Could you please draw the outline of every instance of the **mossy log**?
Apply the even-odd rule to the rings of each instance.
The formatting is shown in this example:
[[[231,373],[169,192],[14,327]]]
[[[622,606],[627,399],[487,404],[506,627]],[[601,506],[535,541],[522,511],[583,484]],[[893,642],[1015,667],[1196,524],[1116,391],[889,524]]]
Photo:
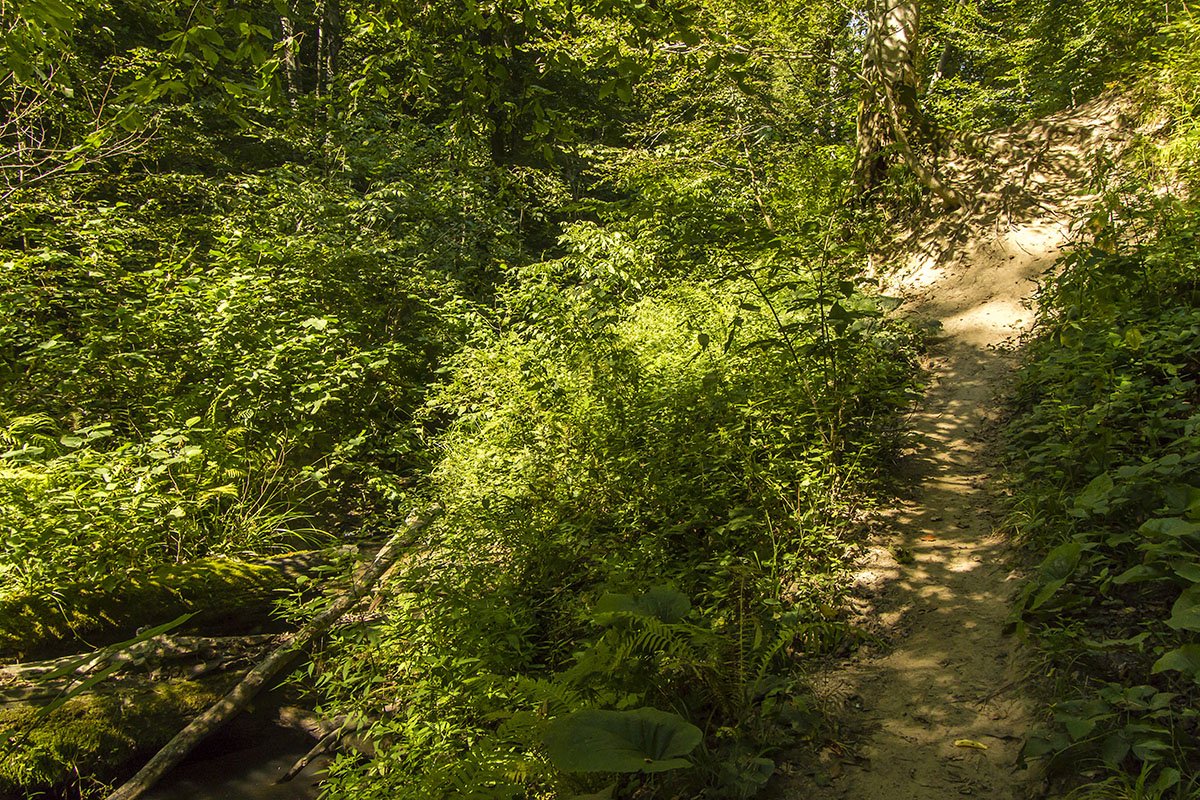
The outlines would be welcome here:
[[[275,601],[301,586],[301,579],[358,553],[356,546],[295,553],[256,563],[217,558],[135,571],[99,583],[59,586],[53,596],[18,596],[0,601],[0,661],[16,662],[0,666],[0,800],[29,797],[49,789],[72,796],[103,789],[104,781],[130,774],[131,768],[171,739],[182,725],[221,698],[278,636],[251,632],[284,627],[272,619]],[[138,632],[191,613],[185,625],[158,636]],[[61,703],[57,702],[96,675],[104,680]],[[313,582],[311,586],[334,591],[339,581]],[[187,633],[236,634],[199,636]]]
[[[423,529],[443,509],[436,505],[422,513],[412,512],[403,527],[390,538],[367,567],[356,576],[351,586],[296,632],[290,634],[264,659],[252,669],[220,700],[194,719],[156,754],[128,781],[108,796],[108,800],[136,800],[179,763],[206,738],[241,712],[265,685],[287,669],[294,661],[300,650],[327,631],[362,600],[375,592],[377,585],[414,543]]]
[[[110,679],[105,689],[121,681],[145,682],[166,676],[196,678],[219,669],[243,667],[254,661],[277,637],[271,634],[225,637],[198,637],[162,634],[148,638],[139,639],[126,647],[117,646],[87,653],[42,661],[0,666],[0,706],[16,702],[50,701],[70,693],[91,676],[106,670]]]
[[[90,781],[98,789],[104,780],[129,773],[131,766],[169,740],[181,723],[217,700],[278,637],[272,635],[208,638],[159,634],[118,646],[73,656],[0,667],[0,798],[30,797],[43,790],[83,795]]]
[[[202,681],[180,679],[151,683],[117,692],[98,692],[78,695],[45,716],[38,705],[23,703],[0,706],[0,738],[13,734],[0,747],[0,798],[6,800],[36,796],[40,790],[56,789],[73,797],[100,787],[102,777],[127,774],[134,764],[169,741],[176,733],[180,720],[191,718],[215,702],[238,677],[234,675],[213,675]]]
[[[338,548],[307,552],[256,563],[213,557],[179,565],[167,565],[145,570],[133,570],[98,583],[57,586],[53,595],[31,595],[11,597],[0,602],[0,660],[23,660],[63,655],[131,638],[139,629],[192,613],[185,631],[202,631],[208,634],[241,634],[259,631],[270,621],[274,602],[285,592],[295,590],[301,577],[353,553],[354,548]]]

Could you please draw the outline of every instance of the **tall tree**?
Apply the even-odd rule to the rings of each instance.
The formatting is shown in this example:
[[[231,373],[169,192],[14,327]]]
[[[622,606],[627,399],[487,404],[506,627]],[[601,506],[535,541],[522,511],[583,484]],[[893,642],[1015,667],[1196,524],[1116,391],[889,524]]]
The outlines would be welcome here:
[[[917,67],[920,8],[916,0],[869,0],[866,12],[866,37],[863,52],[863,87],[857,122],[858,149],[855,170],[855,180],[861,194],[867,196],[883,181],[894,154],[898,152],[903,162],[911,169],[923,186],[932,191],[950,206],[962,205],[962,197],[921,160],[912,142],[924,137],[927,126],[923,123],[918,106],[918,78]]]

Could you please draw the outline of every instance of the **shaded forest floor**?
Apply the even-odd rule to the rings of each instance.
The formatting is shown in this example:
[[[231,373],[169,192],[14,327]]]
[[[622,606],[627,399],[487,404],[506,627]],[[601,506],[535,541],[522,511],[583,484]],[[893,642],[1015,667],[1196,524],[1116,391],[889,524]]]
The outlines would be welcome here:
[[[838,710],[840,746],[824,749],[818,764],[797,765],[776,796],[908,800],[963,795],[1002,799],[1026,797],[1037,792],[1035,771],[1021,768],[1018,756],[1036,712],[1027,691],[1029,672],[1017,640],[1003,634],[1017,577],[992,479],[990,423],[998,417],[1021,337],[1035,318],[1029,302],[1039,276],[1056,261],[1091,202],[1089,179],[1097,160],[1121,145],[1122,113],[1116,105],[1102,102],[973,140],[941,167],[974,200],[954,214],[918,220],[881,259],[896,292],[905,297],[904,311],[933,330],[927,362],[928,390],[911,418],[912,442],[899,468],[903,488],[858,565],[852,602],[858,620],[879,635],[878,644],[860,648],[853,658],[814,678],[819,690]]]

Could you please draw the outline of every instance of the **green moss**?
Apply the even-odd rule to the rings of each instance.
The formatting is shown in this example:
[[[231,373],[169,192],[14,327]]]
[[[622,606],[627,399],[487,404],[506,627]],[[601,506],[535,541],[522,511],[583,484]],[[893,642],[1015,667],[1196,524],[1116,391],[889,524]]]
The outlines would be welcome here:
[[[0,745],[0,798],[30,797],[40,790],[75,786],[81,794],[105,781],[127,774],[138,761],[162,747],[191,718],[215,702],[227,686],[177,680],[122,694],[90,694],[73,698],[41,720],[36,707],[25,704],[0,708],[0,739],[13,732],[17,735],[5,745]]]
[[[160,624],[188,612],[196,613],[189,626],[237,633],[268,619],[277,590],[291,587],[295,580],[275,567],[214,558],[111,577],[101,584],[70,584],[56,589],[53,596],[19,596],[0,602],[0,657],[38,657],[101,645],[133,636],[138,628]]]

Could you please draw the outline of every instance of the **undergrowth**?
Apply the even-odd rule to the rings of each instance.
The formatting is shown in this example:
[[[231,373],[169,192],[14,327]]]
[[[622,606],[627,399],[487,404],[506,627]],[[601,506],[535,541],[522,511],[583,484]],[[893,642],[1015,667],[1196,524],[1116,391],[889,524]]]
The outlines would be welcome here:
[[[1200,208],[1112,191],[1091,221],[1089,239],[1078,244],[1039,288],[1040,325],[1026,355],[1007,436],[1015,492],[1012,518],[1024,542],[1044,558],[1019,596],[1013,621],[1037,640],[1056,690],[1047,730],[1027,743],[1026,757],[1048,757],[1051,768],[1071,784],[1089,783],[1071,797],[1190,798],[1200,792],[1200,355]]]
[[[451,360],[446,381],[428,402],[423,419],[436,433],[430,495],[446,509],[426,552],[394,580],[383,626],[343,637],[329,657],[345,666],[321,677],[327,713],[368,720],[378,756],[368,764],[339,760],[330,787],[331,798],[544,797],[750,797],[766,783],[780,747],[820,736],[823,721],[804,684],[804,659],[843,648],[855,633],[834,619],[854,531],[901,436],[899,416],[914,398],[916,334],[883,314],[890,303],[855,280],[860,253],[803,218],[766,248],[734,251],[720,234],[692,243],[708,257],[676,265],[672,281],[660,280],[680,231],[651,204],[566,230],[564,257],[512,270],[496,316],[484,318],[471,344]],[[719,173],[710,177],[717,191],[686,201],[701,206],[746,203],[745,189]],[[646,760],[630,763],[611,750],[614,738]],[[685,742],[677,751],[654,749],[630,729],[657,741]],[[571,750],[572,741],[594,742],[591,751]],[[751,234],[728,238],[740,249]]]

